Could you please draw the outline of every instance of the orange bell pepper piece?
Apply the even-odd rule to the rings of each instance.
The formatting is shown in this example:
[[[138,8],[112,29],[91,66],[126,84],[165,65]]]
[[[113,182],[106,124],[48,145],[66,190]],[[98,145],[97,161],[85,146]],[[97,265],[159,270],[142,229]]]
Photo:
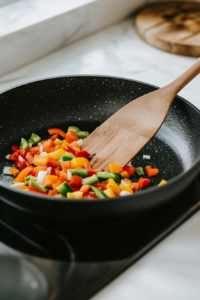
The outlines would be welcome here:
[[[63,161],[65,162],[61,162],[61,168],[66,170],[67,169],[71,169],[71,161]]]
[[[90,185],[84,185],[80,188],[80,192],[82,192],[84,194],[88,193],[90,189]]]
[[[54,175],[46,175],[44,180],[43,185],[45,185],[47,187],[52,187],[52,185],[56,183],[58,179],[58,176]]]
[[[58,191],[55,189],[51,190],[49,190],[48,193],[49,196],[53,196],[58,194]]]
[[[65,151],[68,151],[69,150],[68,146],[62,145],[62,149]]]
[[[82,183],[82,178],[76,175],[72,176],[72,177],[69,183],[71,187],[75,187],[80,188]]]
[[[54,141],[55,140],[58,138],[58,133],[56,134],[51,137],[49,138]]]
[[[9,160],[14,160],[15,161],[18,156],[18,152],[14,152],[9,156]]]
[[[12,182],[12,183],[23,182],[24,182],[26,177],[31,174],[34,168],[32,167],[26,167],[26,168],[22,170],[19,174]]]
[[[154,169],[149,166],[146,166],[145,168],[146,172],[149,177],[156,176],[158,174],[159,170],[155,168]]]
[[[136,183],[131,182],[131,187],[134,191],[138,191],[139,189],[139,183],[138,182]]]
[[[19,170],[16,168],[11,167],[9,170],[10,171],[11,171],[14,177],[18,175],[19,174]]]
[[[143,188],[150,184],[151,181],[149,179],[140,177],[139,181],[138,181],[140,189],[141,188]]]
[[[57,167],[61,168],[61,163],[60,162],[55,160],[50,157],[49,156],[48,164],[47,162],[47,167],[52,167],[56,168]]]
[[[56,128],[50,128],[52,129],[48,129],[48,133],[51,135],[55,135],[56,134],[60,135],[64,140],[65,138],[65,134],[66,136],[65,132],[60,129]]]
[[[79,139],[75,132],[73,131],[68,131],[65,136],[65,140],[66,139],[68,143],[71,143],[75,141],[79,140]]]
[[[40,149],[40,146],[35,146],[37,147],[30,148],[26,151],[30,152],[32,155],[39,153]]]

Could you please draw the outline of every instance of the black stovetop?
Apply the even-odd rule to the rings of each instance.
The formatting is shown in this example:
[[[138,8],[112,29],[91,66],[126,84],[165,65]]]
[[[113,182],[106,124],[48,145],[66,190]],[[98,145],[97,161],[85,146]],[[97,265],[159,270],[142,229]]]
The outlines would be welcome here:
[[[36,220],[27,215],[12,208],[0,201],[0,299],[7,300],[13,299],[18,300],[61,300],[65,299],[76,300],[82,300],[87,299],[138,259],[153,247],[167,235],[199,209],[200,189],[200,175],[186,190],[163,207],[135,219],[129,219],[107,223],[103,221],[99,224],[81,224],[73,225],[66,223],[58,223]]]

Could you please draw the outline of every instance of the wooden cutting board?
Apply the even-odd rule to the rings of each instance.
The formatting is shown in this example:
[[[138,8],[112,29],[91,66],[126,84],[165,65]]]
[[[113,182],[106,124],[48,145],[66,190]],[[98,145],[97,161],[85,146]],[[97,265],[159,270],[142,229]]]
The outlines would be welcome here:
[[[137,14],[135,22],[137,31],[140,37],[149,44],[155,47],[168,52],[184,55],[198,57],[200,56],[200,2],[165,2],[163,3],[157,3],[144,8]]]

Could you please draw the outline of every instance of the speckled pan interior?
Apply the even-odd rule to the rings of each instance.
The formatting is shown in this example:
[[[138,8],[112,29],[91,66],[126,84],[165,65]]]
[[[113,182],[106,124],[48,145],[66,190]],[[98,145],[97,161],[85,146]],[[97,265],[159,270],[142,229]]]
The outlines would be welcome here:
[[[0,140],[0,180],[9,184],[12,180],[10,176],[2,175],[3,167],[13,165],[4,157],[11,152],[11,146],[14,144],[19,146],[21,137],[28,139],[32,132],[36,133],[44,139],[48,138],[47,128],[58,127],[66,131],[69,125],[76,125],[83,130],[92,131],[114,113],[126,104],[143,95],[157,89],[150,85],[132,80],[128,80],[119,78],[90,76],[72,76],[67,77],[48,79],[26,84],[12,89],[5,92],[0,95],[0,125],[1,129]],[[150,142],[132,161],[132,165],[136,167],[149,165],[159,168],[159,175],[153,179],[149,189],[157,184],[163,179],[169,180],[180,174],[185,172],[195,165],[200,159],[200,118],[199,111],[187,102],[177,96],[173,102],[166,119],[164,123],[156,135]],[[142,159],[143,153],[151,156],[150,162]],[[133,179],[138,180],[138,176],[134,175]]]

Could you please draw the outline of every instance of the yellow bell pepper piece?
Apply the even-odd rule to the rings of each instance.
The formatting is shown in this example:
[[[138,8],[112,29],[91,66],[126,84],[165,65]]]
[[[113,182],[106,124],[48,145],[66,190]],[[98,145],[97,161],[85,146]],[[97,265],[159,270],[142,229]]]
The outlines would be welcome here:
[[[115,196],[115,194],[111,188],[107,188],[109,189],[104,190],[104,193],[110,198],[114,198]]]
[[[45,157],[40,157],[39,155],[35,154],[34,156],[33,163],[34,165],[39,166],[46,166],[49,160],[49,155],[48,155]]]
[[[122,181],[121,184],[121,190],[123,191],[127,191],[133,194],[134,193],[131,187],[124,181]]]
[[[68,192],[67,194],[67,198],[70,199],[82,199],[83,193],[78,191],[76,192],[71,192],[73,193]]]
[[[111,188],[116,195],[119,195],[121,191],[119,186],[118,185],[114,180],[113,178],[109,178],[108,181],[108,183],[106,187],[107,189]]]
[[[157,185],[160,186],[161,186],[167,183],[167,181],[163,179],[164,180],[160,180],[162,181]]]
[[[12,167],[8,170],[12,172],[13,176],[17,176],[19,174],[19,170],[16,168]]]
[[[58,139],[54,140],[54,145],[61,145],[63,143],[60,139],[56,138]]]
[[[64,146],[68,146],[70,143],[67,142],[67,140],[64,140],[62,141]]]
[[[17,186],[19,187],[15,187],[23,190],[27,190],[28,188],[28,186]]]
[[[71,167],[72,169],[76,167],[80,167],[78,166],[84,167],[85,165],[85,163],[89,163],[88,159],[84,157],[78,157],[71,160]]]
[[[61,148],[57,150],[50,153],[49,152],[49,157],[55,160],[59,160],[65,153],[65,151]]]
[[[120,173],[123,179],[124,178],[128,178],[126,179],[130,178],[130,176],[128,172],[126,171],[124,171]]]
[[[108,167],[109,172],[118,173],[119,173],[123,172],[123,168],[120,166],[116,164],[112,163],[110,163]]]

